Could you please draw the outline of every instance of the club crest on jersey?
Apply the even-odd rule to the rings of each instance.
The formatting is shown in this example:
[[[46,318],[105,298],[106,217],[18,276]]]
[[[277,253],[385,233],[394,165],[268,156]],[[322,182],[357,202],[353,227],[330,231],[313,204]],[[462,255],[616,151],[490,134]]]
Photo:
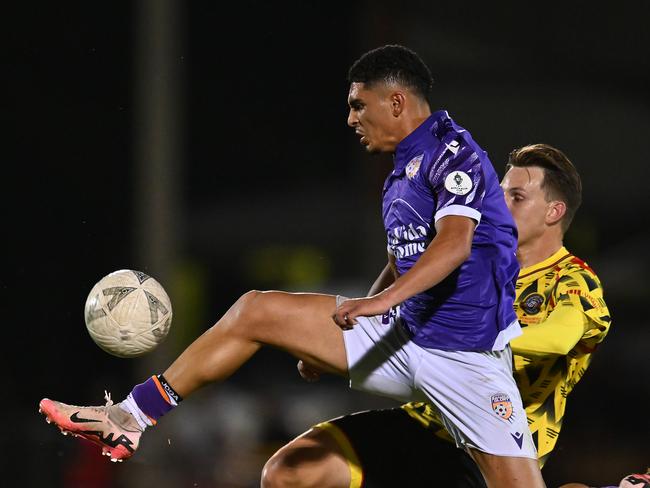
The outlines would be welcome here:
[[[471,191],[473,184],[471,179],[468,174],[462,171],[452,171],[445,179],[445,186],[446,190],[454,194],[459,195],[465,195]]]
[[[424,155],[420,155],[410,160],[405,169],[407,178],[412,179],[416,175],[419,170]]]
[[[525,298],[521,304],[521,307],[526,314],[534,315],[540,312],[542,304],[544,303],[544,298],[541,294],[537,293],[532,293]]]
[[[508,395],[504,393],[497,393],[491,397],[492,408],[495,413],[502,419],[507,420],[511,418],[513,412],[512,403]]]

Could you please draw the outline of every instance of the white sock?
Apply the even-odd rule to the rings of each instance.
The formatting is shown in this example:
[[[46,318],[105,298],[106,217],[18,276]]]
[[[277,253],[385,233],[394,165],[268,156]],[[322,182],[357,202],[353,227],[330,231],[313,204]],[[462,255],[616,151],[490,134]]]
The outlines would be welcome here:
[[[154,425],[150,418],[145,414],[141,410],[138,406],[133,397],[131,393],[125,398],[125,400],[119,403],[120,408],[130,413],[135,419],[143,431],[149,426]]]

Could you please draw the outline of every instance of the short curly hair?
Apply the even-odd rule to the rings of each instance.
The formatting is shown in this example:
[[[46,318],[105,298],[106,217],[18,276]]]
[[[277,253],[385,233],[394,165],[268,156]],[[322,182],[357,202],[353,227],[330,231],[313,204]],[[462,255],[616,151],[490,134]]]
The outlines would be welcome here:
[[[378,82],[391,83],[397,83],[410,88],[423,99],[428,101],[433,83],[433,78],[429,69],[420,57],[412,50],[400,45],[393,44],[376,48],[367,52],[354,62],[348,72],[348,83],[360,82],[370,86]]]
[[[506,171],[513,167],[527,167],[536,166],[542,168],[544,172],[544,178],[541,186],[545,193],[547,201],[554,200],[559,200],[564,202],[566,206],[566,212],[561,224],[563,232],[567,230],[582,200],[582,185],[580,176],[576,168],[566,155],[558,149],[547,144],[532,144],[513,150],[510,154],[506,167]]]

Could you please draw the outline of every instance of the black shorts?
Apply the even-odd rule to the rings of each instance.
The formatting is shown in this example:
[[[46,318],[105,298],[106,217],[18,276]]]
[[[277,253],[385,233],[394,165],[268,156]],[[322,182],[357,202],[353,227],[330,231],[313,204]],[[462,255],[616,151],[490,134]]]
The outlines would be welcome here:
[[[359,461],[363,474],[362,488],[438,487],[453,488],[487,488],[482,475],[475,463],[467,453],[448,442],[437,437],[433,431],[426,428],[401,408],[365,411],[340,417],[329,421],[344,433]]]

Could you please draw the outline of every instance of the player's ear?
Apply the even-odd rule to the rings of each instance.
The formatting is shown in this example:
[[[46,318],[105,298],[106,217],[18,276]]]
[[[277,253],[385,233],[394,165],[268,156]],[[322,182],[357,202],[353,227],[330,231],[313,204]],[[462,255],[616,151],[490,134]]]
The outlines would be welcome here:
[[[565,202],[559,201],[552,201],[548,203],[546,218],[546,222],[548,225],[552,225],[556,224],[563,218],[566,213],[566,206]]]
[[[391,109],[392,115],[397,118],[403,111],[405,107],[405,98],[404,93],[397,91],[391,93],[390,97]]]

